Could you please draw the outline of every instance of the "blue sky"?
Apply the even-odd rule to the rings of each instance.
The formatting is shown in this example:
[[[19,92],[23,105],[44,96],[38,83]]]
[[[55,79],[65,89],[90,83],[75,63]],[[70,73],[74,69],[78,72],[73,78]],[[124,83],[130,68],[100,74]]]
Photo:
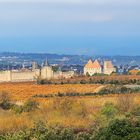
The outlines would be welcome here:
[[[140,55],[140,0],[0,0],[0,51],[23,52],[53,53],[66,54],[73,54],[104,55]]]

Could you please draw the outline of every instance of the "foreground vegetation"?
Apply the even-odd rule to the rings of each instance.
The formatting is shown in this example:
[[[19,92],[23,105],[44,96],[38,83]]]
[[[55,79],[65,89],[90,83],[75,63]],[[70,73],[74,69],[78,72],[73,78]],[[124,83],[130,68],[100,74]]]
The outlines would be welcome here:
[[[117,119],[113,120],[105,127],[99,129],[97,133],[94,129],[95,128],[92,128],[88,130],[75,130],[71,128],[64,128],[60,126],[51,127],[47,127],[45,124],[46,123],[40,122],[36,123],[33,128],[25,131],[22,131],[11,134],[0,135],[0,139],[3,140],[139,140],[140,138],[140,121],[136,121],[132,123],[132,121],[128,119],[124,119],[120,120]]]
[[[101,97],[95,97],[91,99],[92,103],[87,104],[84,98],[61,97],[51,98],[47,104],[38,102],[32,98],[28,100],[21,105],[18,105],[10,101],[10,96],[6,93],[1,93],[0,98],[0,108],[1,108],[0,112],[3,112],[3,114],[0,114],[0,140],[139,140],[140,136],[140,106],[135,100],[135,94],[121,94],[116,97],[116,102],[112,102],[112,100],[106,102],[105,100],[100,104],[96,102]],[[108,98],[107,96],[103,98]]]
[[[0,140],[139,140],[140,138],[140,86],[135,82],[130,84],[126,85],[118,84],[69,84],[43,85],[39,85],[32,83],[14,83],[0,84]]]

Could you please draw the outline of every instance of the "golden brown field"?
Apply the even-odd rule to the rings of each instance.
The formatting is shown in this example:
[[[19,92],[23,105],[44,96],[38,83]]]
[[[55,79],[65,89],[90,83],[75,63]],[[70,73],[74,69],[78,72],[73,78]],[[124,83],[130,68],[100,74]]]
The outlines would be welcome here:
[[[140,104],[140,94],[126,95],[119,95],[115,94],[115,95],[111,94],[113,95],[96,96],[86,97],[88,96],[80,97],[63,97],[45,98],[39,99],[39,109],[35,111],[27,113],[23,113],[19,115],[16,114],[11,110],[8,111],[0,110],[0,131],[5,132],[15,131],[26,128],[27,127],[32,127],[34,123],[35,122],[39,120],[45,120],[48,124],[49,125],[54,125],[58,124],[64,126],[69,126],[77,128],[84,128],[89,127],[93,124],[96,119],[99,119],[98,114],[99,116],[99,111],[104,104],[108,102],[111,103],[117,104],[118,100],[120,100],[121,107],[126,106],[124,105],[128,104],[127,106],[133,107],[133,104],[138,105]],[[8,92],[13,102],[14,101],[24,101],[36,94],[45,94],[56,93],[61,92],[61,93],[73,91],[82,93],[89,92],[95,92],[101,88],[102,88],[102,85],[96,84],[98,85],[90,84],[75,84],[53,85],[37,85],[34,83],[1,83],[0,86],[0,92],[3,91]],[[126,98],[121,97],[121,101],[119,96],[123,96]]]
[[[99,115],[99,111],[104,104],[107,103],[112,103],[116,104],[118,101],[119,95],[111,95],[107,96],[103,96],[85,97],[61,97],[63,98],[58,97],[46,99],[42,99],[40,103],[40,106],[38,110],[32,112],[20,114],[20,115],[16,114],[12,111],[4,111],[0,110],[0,132],[12,132],[23,129],[27,127],[31,128],[34,124],[35,121],[36,123],[39,119],[40,120],[46,121],[48,125],[52,126],[57,125],[68,127],[81,128],[87,128],[94,123],[98,119],[103,119]],[[138,105],[140,104],[140,95],[138,94],[132,95],[134,96],[128,95],[128,103],[130,107],[133,107],[133,104]],[[127,98],[126,96],[125,100],[124,104],[127,103]],[[122,101],[121,106],[122,108],[123,103]],[[132,103],[131,101],[132,98]]]
[[[97,84],[97,85],[84,84],[84,85],[79,84],[75,84],[57,85],[38,85],[34,83],[1,83],[0,86],[0,92],[5,92],[9,93],[10,96],[12,100],[17,101],[22,101],[27,99],[33,96],[33,95],[40,94],[46,95],[47,94],[63,93],[72,92],[86,93],[90,92],[93,93],[97,91],[101,86],[102,85]]]

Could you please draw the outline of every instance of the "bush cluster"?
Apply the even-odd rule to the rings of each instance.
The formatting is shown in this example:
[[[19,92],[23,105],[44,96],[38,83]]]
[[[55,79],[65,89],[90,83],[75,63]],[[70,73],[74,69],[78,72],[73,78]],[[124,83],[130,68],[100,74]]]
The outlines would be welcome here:
[[[37,102],[34,100],[30,99],[26,101],[23,105],[19,105],[21,106],[15,104],[10,101],[9,94],[4,92],[0,93],[0,108],[4,109],[5,110],[11,110],[16,111],[14,112],[19,114],[23,112],[28,112],[33,111],[38,108],[39,105],[38,102]]]
[[[100,128],[96,134],[91,128],[90,130],[78,131],[72,128],[65,128],[60,126],[50,127],[49,127],[44,123],[40,121],[36,123],[34,127],[31,129],[26,130],[13,133],[0,134],[0,140],[139,140],[140,138],[140,121],[135,121],[135,123],[133,123],[128,119],[114,119],[105,127]]]
[[[99,94],[123,94],[132,93],[136,93],[140,92],[140,87],[132,88],[131,88],[124,86],[116,85],[118,86],[114,85],[110,85],[105,87],[99,91]]]

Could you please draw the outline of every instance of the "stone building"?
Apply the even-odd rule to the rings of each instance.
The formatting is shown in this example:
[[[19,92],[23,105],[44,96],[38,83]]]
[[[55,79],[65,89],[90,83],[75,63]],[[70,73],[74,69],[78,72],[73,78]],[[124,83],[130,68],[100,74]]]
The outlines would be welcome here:
[[[84,67],[84,75],[88,75],[92,76],[96,74],[105,74],[109,75],[113,72],[116,72],[116,69],[113,65],[111,61],[104,61],[103,67],[97,59],[93,62],[91,59],[90,59],[86,65]]]
[[[114,72],[116,72],[116,69],[113,65],[111,61],[104,61],[104,70],[103,68],[104,74],[105,74],[109,75],[113,73]]]

